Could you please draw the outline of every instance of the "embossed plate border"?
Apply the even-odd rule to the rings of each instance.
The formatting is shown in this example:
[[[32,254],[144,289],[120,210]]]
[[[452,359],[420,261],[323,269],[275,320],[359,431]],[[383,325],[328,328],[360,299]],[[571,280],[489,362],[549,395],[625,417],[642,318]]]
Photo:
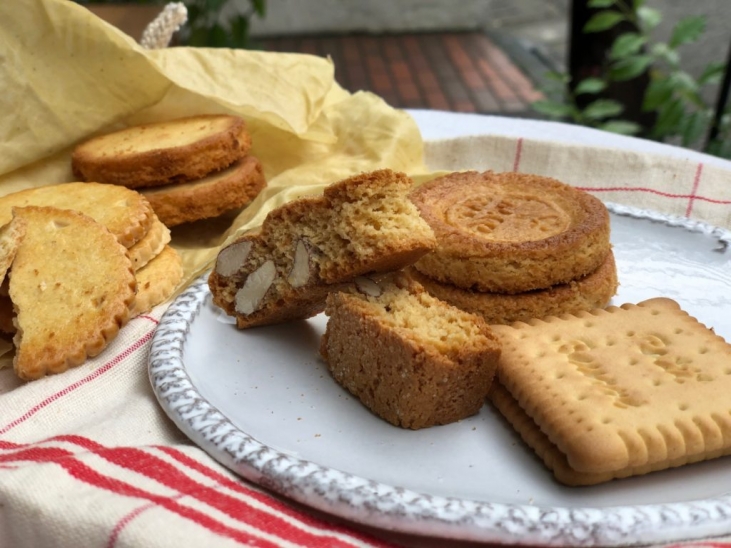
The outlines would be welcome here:
[[[187,336],[208,294],[207,278],[204,274],[174,301],[163,316],[152,340],[149,362],[149,375],[153,390],[164,411],[189,438],[220,463],[245,478],[310,507],[357,522],[400,532],[472,541],[567,546],[589,545],[618,546],[688,540],[731,533],[731,495],[689,502],[601,508],[538,507],[527,505],[493,503],[430,495],[383,484],[282,453],[261,443],[238,428],[213,405],[200,395],[187,372],[184,359]],[[701,222],[609,203],[607,207],[613,214],[650,220],[712,236],[725,249],[731,241],[731,232]]]

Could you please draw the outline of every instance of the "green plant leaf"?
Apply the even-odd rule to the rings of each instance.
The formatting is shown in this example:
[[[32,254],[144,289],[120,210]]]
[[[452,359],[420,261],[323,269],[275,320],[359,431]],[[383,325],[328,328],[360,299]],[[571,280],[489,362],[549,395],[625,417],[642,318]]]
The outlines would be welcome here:
[[[216,14],[221,11],[223,7],[229,0],[205,0],[205,9],[207,13]],[[214,25],[210,28],[212,29],[216,26]]]
[[[726,68],[726,64],[722,62],[714,62],[707,66],[699,77],[697,81],[700,86],[708,84],[716,84],[720,82],[724,74]]]
[[[565,84],[570,81],[570,75],[556,71],[549,71],[544,73],[544,77],[549,80]]]
[[[633,32],[629,32],[619,36],[613,43],[609,54],[609,58],[615,60],[638,53],[642,47],[647,41],[647,37],[641,35]]]
[[[692,145],[698,141],[703,136],[707,129],[708,125],[708,116],[703,113],[698,111],[684,117],[679,126],[679,130],[682,140],[682,146],[687,147]]]
[[[655,124],[652,129],[652,135],[656,138],[661,139],[668,136],[679,134],[680,125],[685,114],[685,109],[682,101],[678,99],[674,99],[662,105],[658,110],[658,116]]]
[[[645,1],[646,0],[634,0],[633,5],[634,9],[636,10],[644,5]]]
[[[218,24],[214,24],[209,30],[208,41],[208,46],[213,47],[228,47],[230,44],[229,37],[225,30],[222,26]]]
[[[229,20],[230,28],[231,46],[237,48],[247,48],[249,44],[249,19],[243,15],[239,15]]]
[[[634,122],[623,120],[612,120],[598,126],[598,129],[624,135],[637,135],[642,129],[640,125]]]
[[[266,0],[251,0],[251,3],[254,9],[255,13],[257,13],[261,18],[265,17],[266,13]]]
[[[599,78],[593,77],[589,77],[579,82],[574,90],[574,95],[589,94],[594,94],[598,93],[602,91],[607,88],[607,83],[603,80]]]
[[[652,62],[652,57],[648,55],[635,55],[620,59],[613,63],[610,68],[610,77],[616,81],[625,81],[630,80],[640,75],[646,71]]]
[[[647,112],[655,110],[672,98],[673,94],[673,85],[668,78],[651,79],[651,81],[646,89],[644,98],[643,99],[642,110]]]
[[[194,47],[203,47],[208,45],[208,38],[209,32],[206,27],[199,26],[191,29],[187,41],[187,45]]]
[[[668,46],[673,49],[681,45],[696,41],[703,33],[706,27],[706,20],[704,16],[690,16],[680,20],[674,27]]]
[[[587,7],[592,8],[607,8],[616,4],[616,0],[588,0]]]
[[[658,10],[642,5],[636,11],[640,26],[643,30],[648,31],[654,29],[662,20],[662,14]]]
[[[582,112],[584,117],[590,120],[599,120],[615,116],[617,116],[623,112],[624,108],[622,104],[617,101],[609,99],[597,99],[585,107]]]
[[[626,17],[622,14],[616,11],[606,10],[607,11],[602,11],[593,15],[585,25],[582,32],[589,33],[598,32],[610,29],[622,21],[626,20]]]
[[[659,59],[663,60],[673,67],[677,67],[679,65],[680,59],[679,53],[675,50],[670,48],[667,44],[663,43],[657,43],[652,46],[651,50],[651,54]]]
[[[531,108],[537,112],[548,116],[552,118],[563,118],[571,116],[573,112],[572,106],[563,103],[547,100],[541,100],[531,103]]]
[[[680,70],[675,70],[668,77],[669,81],[674,88],[680,92],[698,92],[699,87],[694,78],[687,72]]]

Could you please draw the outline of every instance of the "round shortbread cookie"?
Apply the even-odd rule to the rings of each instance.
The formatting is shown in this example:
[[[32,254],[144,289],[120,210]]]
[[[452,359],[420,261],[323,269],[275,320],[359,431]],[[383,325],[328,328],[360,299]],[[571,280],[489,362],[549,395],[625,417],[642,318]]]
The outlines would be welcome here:
[[[72,182],[27,189],[0,197],[0,224],[11,221],[13,207],[36,206],[46,206],[77,211],[90,217],[103,225],[113,233],[124,247],[131,247],[147,233],[153,221],[153,211],[146,199],[138,192],[122,187],[97,183]]]
[[[514,294],[505,294],[470,291],[434,280],[411,267],[407,271],[410,277],[421,283],[431,295],[464,310],[481,315],[488,324],[510,324],[517,321],[526,322],[531,319],[577,313],[581,311],[604,307],[616,293],[618,284],[616,266],[613,254],[610,252],[605,260],[597,270],[577,280],[543,289]]]
[[[251,140],[243,119],[229,115],[201,115],[169,121],[136,126],[93,138],[77,146],[72,153],[72,169],[76,177],[86,181],[93,181],[121,185],[130,188],[141,188],[197,179],[228,166],[245,156],[251,147]]]
[[[155,306],[163,302],[173,294],[183,278],[183,270],[181,256],[171,247],[167,244],[161,252],[144,267],[136,272],[137,284],[137,295],[131,313],[131,317],[148,312]]]
[[[29,206],[14,209],[15,215],[27,221],[26,234],[13,261],[10,277],[10,298],[17,312],[14,342],[16,349],[14,368],[17,375],[24,380],[36,379],[50,373],[60,373],[100,353],[128,320],[135,297],[136,281],[126,250],[109,230],[91,218],[76,211],[46,207]]]
[[[189,182],[162,186],[141,191],[147,199],[160,220],[169,227],[184,223],[218,216],[229,210],[245,206],[253,200],[266,185],[261,164],[258,159],[252,156],[247,156],[228,168],[198,180]]]
[[[434,231],[438,242],[437,250],[421,258],[415,265],[419,271],[443,283],[449,283],[466,289],[502,293],[518,293],[569,282],[596,270],[605,259],[610,249],[609,235],[610,231],[609,214],[601,201],[587,193],[547,177],[517,173],[496,173],[487,171],[454,173],[426,183],[412,192],[411,197],[424,218]]]
[[[158,255],[171,240],[171,233],[167,226],[163,223],[153,213],[153,221],[151,226],[147,233],[144,237],[128,250],[128,254],[133,266],[134,270],[137,271],[145,266],[151,260]]]

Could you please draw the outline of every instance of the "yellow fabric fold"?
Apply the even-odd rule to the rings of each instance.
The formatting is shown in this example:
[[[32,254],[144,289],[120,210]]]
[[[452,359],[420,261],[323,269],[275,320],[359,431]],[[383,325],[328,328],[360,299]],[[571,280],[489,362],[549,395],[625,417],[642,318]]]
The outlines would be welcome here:
[[[269,186],[250,206],[237,214],[174,228],[172,244],[182,255],[188,281],[209,266],[222,244],[261,222],[269,210],[295,197],[320,192],[325,185],[357,173],[386,167],[415,175],[425,172],[422,137],[410,115],[391,107],[378,97],[366,92],[348,93],[336,83],[331,60],[309,55],[240,50],[179,47],[147,51],[122,32],[102,21],[82,6],[67,0],[31,0],[0,3],[0,77],[0,111],[7,114],[0,118],[0,195],[24,188],[73,181],[69,158],[74,146],[92,136],[131,125],[205,113],[231,113],[245,118],[253,141],[252,153],[262,161]]]

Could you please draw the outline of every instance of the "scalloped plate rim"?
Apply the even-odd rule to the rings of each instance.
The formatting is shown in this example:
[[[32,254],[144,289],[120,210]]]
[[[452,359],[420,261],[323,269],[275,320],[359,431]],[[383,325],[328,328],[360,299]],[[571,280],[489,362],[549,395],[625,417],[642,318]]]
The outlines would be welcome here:
[[[148,372],[153,391],[163,410],[186,436],[218,462],[244,478],[308,506],[365,525],[405,533],[468,541],[549,545],[591,545],[620,546],[689,540],[731,533],[731,495],[685,502],[601,507],[542,507],[522,504],[494,503],[431,495],[383,484],[282,453],[259,442],[235,426],[212,404],[200,396],[186,371],[183,358],[186,336],[208,294],[207,277],[205,273],[175,299],[163,315],[152,339]],[[650,220],[714,237],[725,247],[731,242],[731,231],[699,221],[613,203],[605,203],[612,214]],[[711,516],[704,520],[698,518],[699,512]],[[192,393],[199,397],[195,400],[185,399]],[[518,534],[514,531],[522,526],[525,530]],[[426,508],[418,501],[428,501]]]

